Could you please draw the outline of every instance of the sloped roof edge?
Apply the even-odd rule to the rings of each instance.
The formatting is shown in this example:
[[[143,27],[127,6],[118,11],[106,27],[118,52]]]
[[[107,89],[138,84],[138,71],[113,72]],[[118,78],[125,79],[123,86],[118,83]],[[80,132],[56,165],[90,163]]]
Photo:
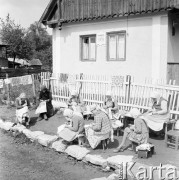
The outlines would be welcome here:
[[[47,6],[40,19],[39,22],[45,24],[45,20],[49,15],[49,14],[51,11],[51,9],[57,1],[58,0],[50,0],[50,1]]]

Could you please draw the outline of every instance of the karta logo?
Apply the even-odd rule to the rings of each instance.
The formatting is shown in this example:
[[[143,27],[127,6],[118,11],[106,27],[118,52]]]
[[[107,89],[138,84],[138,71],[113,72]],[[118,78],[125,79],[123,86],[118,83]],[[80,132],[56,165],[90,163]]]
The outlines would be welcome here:
[[[119,168],[118,172],[119,180],[127,180],[128,178],[131,179],[131,178],[137,180],[179,180],[179,174],[177,174],[177,168],[173,166],[164,166],[161,164],[158,166],[150,166],[146,167],[142,166],[138,167],[137,172],[136,171],[134,175],[134,173],[132,170],[132,169],[135,164],[135,162],[130,162],[132,163],[122,163]]]

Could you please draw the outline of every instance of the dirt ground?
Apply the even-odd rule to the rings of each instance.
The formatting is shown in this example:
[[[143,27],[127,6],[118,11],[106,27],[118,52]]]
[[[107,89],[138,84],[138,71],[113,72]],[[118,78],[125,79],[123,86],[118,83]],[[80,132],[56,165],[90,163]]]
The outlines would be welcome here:
[[[155,147],[155,152],[157,153],[150,158],[146,159],[138,159],[134,153],[134,152],[127,150],[123,152],[120,152],[121,155],[134,155],[134,160],[140,163],[148,165],[158,166],[160,163],[165,164],[171,164],[179,168],[179,151],[177,151],[171,148],[166,148],[165,146],[165,142],[163,139],[155,138],[150,137],[149,143],[150,141]],[[62,114],[56,114],[47,121],[43,120],[36,123],[37,115],[34,114],[34,110],[30,112],[32,120],[31,127],[29,128],[33,131],[37,131],[38,130],[43,131],[48,134],[56,134],[57,130],[57,127],[65,122],[65,120]],[[104,157],[106,158],[111,156],[118,155],[113,153],[113,149],[117,147],[120,142],[121,142],[122,136],[116,137],[118,136],[115,136],[115,140],[112,144],[112,142],[108,145],[108,149],[104,152],[103,153],[102,148],[103,147],[99,146],[95,150],[91,150],[91,154],[99,154]],[[0,115],[3,119],[7,120],[11,119],[13,121],[15,113],[15,109],[13,108],[8,109],[4,106],[0,106]],[[87,124],[90,121],[86,121]]]
[[[93,178],[108,176],[112,173],[106,173],[102,172],[99,168],[88,165],[82,162],[69,159],[66,155],[55,152],[51,149],[46,148],[34,143],[32,143],[22,136],[13,137],[10,133],[7,133],[0,130],[0,179],[3,180],[89,180]]]

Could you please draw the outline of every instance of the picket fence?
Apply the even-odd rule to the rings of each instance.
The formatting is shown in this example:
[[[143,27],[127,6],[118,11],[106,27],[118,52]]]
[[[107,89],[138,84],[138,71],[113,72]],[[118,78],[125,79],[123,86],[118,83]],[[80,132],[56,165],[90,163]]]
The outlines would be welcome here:
[[[68,99],[71,91],[75,89],[79,92],[80,95],[87,104],[91,104],[96,103],[102,105],[107,91],[111,91],[113,96],[118,102],[120,109],[125,110],[129,110],[134,107],[140,108],[142,112],[143,111],[148,109],[150,104],[150,95],[152,91],[157,91],[164,97],[169,100],[169,107],[171,114],[172,118],[178,119],[179,115],[179,86],[171,85],[171,80],[169,84],[157,84],[135,83],[134,79],[129,76],[115,76],[97,75],[77,74],[71,75],[73,74],[51,74],[44,71],[41,75],[41,83],[45,85],[51,89],[52,95],[54,100],[63,102]]]

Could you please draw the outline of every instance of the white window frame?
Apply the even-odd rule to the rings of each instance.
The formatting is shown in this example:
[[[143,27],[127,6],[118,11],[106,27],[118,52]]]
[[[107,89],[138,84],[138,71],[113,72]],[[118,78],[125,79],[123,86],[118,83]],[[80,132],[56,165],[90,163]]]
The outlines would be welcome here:
[[[107,61],[125,61],[126,59],[126,31],[118,31],[116,32],[111,32],[107,33]],[[109,42],[110,43],[109,41],[110,35],[116,36],[117,40],[116,41],[116,51],[115,51],[116,53],[115,58],[111,59],[110,56],[110,46]],[[118,42],[119,36],[124,36],[124,48],[123,52],[124,56],[123,58],[120,58],[119,55],[120,52],[118,51],[119,47],[119,40]]]
[[[80,49],[81,53],[80,51],[81,59],[80,57],[81,61],[84,61],[86,62],[91,61],[96,61],[96,48],[97,50],[96,45],[96,35],[94,34],[90,34],[92,35],[84,35],[80,36],[80,46],[81,48]],[[87,56],[89,57],[85,58],[84,57],[84,49],[83,42],[85,38],[88,38],[89,40],[88,55]],[[91,53],[91,47],[90,43],[91,45],[90,41],[91,43],[91,38],[95,38],[95,58],[92,58],[90,57]]]

